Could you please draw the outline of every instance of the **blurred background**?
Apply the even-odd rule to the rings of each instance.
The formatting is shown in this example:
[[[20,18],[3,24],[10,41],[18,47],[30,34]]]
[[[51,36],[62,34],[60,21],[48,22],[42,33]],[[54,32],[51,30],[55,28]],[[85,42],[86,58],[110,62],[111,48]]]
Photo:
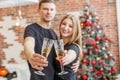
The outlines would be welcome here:
[[[23,40],[24,42],[23,36],[25,27],[29,24],[33,23],[37,21],[39,17],[39,15],[37,12],[38,4],[39,0],[0,0],[0,66],[4,66],[9,72],[10,73],[16,72],[17,76],[11,76],[14,78],[11,80],[29,80],[29,70],[23,48]],[[103,29],[106,34],[111,40],[112,42],[110,50],[113,54],[113,56],[115,56],[116,61],[115,59],[116,64],[114,65],[119,73],[120,73],[120,67],[119,69],[120,63],[120,47],[119,49],[120,41],[120,23],[117,22],[120,22],[120,0],[54,0],[57,7],[57,13],[55,18],[53,22],[53,28],[58,35],[58,28],[61,18],[66,14],[71,13],[80,16],[85,4],[88,3],[94,7],[94,9],[96,13],[99,18],[99,21],[102,26],[105,29]],[[6,78],[1,76],[0,79],[1,80],[6,80]]]

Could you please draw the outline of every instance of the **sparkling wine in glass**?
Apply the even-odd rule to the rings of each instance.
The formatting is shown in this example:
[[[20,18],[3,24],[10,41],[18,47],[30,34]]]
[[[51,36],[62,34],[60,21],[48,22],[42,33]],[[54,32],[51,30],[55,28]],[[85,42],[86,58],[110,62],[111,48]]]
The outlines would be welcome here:
[[[41,54],[42,55],[47,58],[52,48],[52,46],[54,42],[54,40],[46,38],[44,38],[42,47]],[[44,76],[45,74],[41,71],[35,71],[36,74]]]
[[[64,50],[64,43],[62,39],[59,40],[55,40],[54,43],[56,54],[59,60],[61,67],[61,72],[57,74],[59,75],[63,75],[68,73],[68,72],[64,70],[64,66],[61,60],[62,60],[62,58],[66,55],[61,52]]]

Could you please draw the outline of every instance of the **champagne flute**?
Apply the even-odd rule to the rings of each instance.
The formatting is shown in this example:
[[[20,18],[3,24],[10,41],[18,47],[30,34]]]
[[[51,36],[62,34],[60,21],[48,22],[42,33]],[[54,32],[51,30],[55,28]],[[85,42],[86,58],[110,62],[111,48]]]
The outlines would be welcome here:
[[[64,64],[63,66],[61,59],[66,55],[61,52],[64,50],[64,43],[62,39],[58,40],[54,40],[54,43],[56,54],[58,57],[61,67],[61,72],[57,74],[59,75],[63,75],[68,73],[68,72],[64,70]]]
[[[41,54],[42,55],[46,58],[47,58],[52,48],[52,46],[54,42],[54,40],[46,38],[44,38],[42,47]],[[36,74],[44,76],[45,74],[41,71],[35,71]]]

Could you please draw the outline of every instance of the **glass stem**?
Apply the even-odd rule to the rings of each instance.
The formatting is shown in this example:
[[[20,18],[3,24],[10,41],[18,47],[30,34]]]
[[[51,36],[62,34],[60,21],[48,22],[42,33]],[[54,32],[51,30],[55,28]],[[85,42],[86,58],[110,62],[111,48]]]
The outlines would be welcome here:
[[[64,67],[61,63],[61,71],[64,71]]]

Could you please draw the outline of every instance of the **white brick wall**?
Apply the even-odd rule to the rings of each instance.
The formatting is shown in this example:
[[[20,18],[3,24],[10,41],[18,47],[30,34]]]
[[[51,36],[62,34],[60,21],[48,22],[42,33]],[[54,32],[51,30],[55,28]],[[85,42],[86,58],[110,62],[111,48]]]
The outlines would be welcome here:
[[[5,38],[4,42],[5,42],[11,46],[8,46],[8,48],[3,48],[3,50],[5,53],[6,58],[7,59],[3,60],[3,64],[1,65],[6,65],[8,61],[12,58],[14,58],[17,63],[24,63],[25,62],[20,56],[21,51],[23,51],[23,47],[22,43],[20,43],[17,41],[15,40],[19,37],[15,35],[17,35],[12,28],[14,27],[12,26],[15,26],[16,22],[16,20],[13,20],[11,16],[4,16],[3,19],[4,20],[0,22],[0,26],[1,24],[2,28],[0,28],[0,34],[2,34]],[[21,26],[26,26],[27,24],[25,19],[21,20]],[[16,26],[16,27],[20,27],[18,26]]]

